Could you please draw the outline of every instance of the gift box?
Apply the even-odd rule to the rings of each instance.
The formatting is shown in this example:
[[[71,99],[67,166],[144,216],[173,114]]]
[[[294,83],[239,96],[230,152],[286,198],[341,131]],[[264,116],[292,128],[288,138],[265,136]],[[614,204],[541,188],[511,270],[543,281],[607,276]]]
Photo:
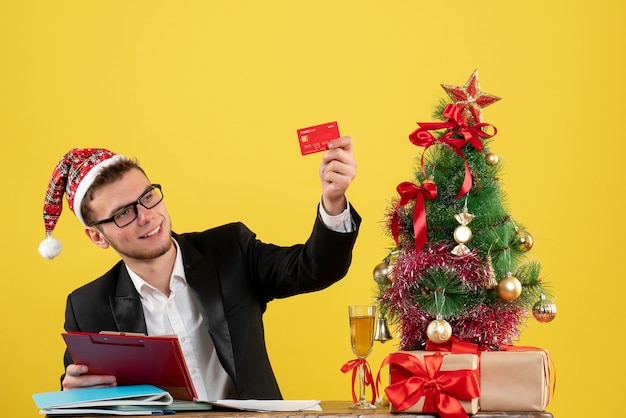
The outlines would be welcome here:
[[[474,354],[459,354],[419,351],[399,351],[390,354],[383,362],[381,368],[389,364],[389,385],[384,389],[390,403],[391,412],[438,413],[442,418],[461,417],[467,418],[467,414],[475,414],[479,409],[478,397],[479,393],[478,356]]]
[[[480,410],[485,411],[528,412],[545,410],[549,403],[551,394],[550,384],[551,362],[549,354],[546,350],[530,347],[502,347],[502,351],[473,351],[479,354],[459,354],[465,347],[459,346],[451,351],[399,351],[388,356],[409,355],[422,361],[435,353],[440,353],[443,357],[440,370],[442,374],[449,371],[465,368],[476,371],[475,375],[479,383],[476,398],[468,399],[457,398],[466,413],[472,414]],[[386,364],[390,364],[389,377],[389,386],[385,391],[389,397],[391,410],[395,412],[439,412],[424,408],[426,397],[422,396],[407,407],[407,401],[416,385],[409,382],[415,372],[400,364],[400,360],[392,358],[391,362],[386,359],[382,367]],[[470,356],[470,362],[477,361],[478,367],[467,366],[468,358],[464,356]],[[393,386],[400,383],[403,392]],[[424,370],[418,370],[418,374],[424,375]],[[386,391],[391,387],[392,396]]]
[[[511,351],[484,352],[480,353],[480,409],[487,411],[543,411],[548,405],[550,398],[550,361],[548,353],[544,350],[536,349],[515,349]]]

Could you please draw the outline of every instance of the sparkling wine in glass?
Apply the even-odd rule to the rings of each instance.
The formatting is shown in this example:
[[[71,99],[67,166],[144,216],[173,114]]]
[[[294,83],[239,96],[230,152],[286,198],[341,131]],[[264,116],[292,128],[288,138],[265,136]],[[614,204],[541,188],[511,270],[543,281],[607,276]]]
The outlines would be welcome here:
[[[364,360],[358,365],[359,383],[359,400],[350,408],[357,409],[375,409],[376,407],[367,401],[365,393],[365,360],[371,352],[373,345],[373,341],[375,314],[376,306],[349,306],[350,333],[351,337],[351,345],[353,352],[359,360]]]

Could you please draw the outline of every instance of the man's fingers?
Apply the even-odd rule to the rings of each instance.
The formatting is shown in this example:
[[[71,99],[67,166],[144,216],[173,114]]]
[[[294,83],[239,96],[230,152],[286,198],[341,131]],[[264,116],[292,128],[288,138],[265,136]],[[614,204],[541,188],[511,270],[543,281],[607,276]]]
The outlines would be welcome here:
[[[352,145],[352,138],[349,136],[345,136],[329,141],[328,144],[328,149],[330,150],[338,148],[342,148],[348,151],[351,151]]]

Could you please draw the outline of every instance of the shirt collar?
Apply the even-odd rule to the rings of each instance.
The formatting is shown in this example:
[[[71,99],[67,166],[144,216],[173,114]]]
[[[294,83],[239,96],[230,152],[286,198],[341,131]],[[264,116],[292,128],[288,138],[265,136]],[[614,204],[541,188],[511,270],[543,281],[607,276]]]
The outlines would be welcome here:
[[[176,256],[169,286],[171,291],[174,291],[175,287],[180,284],[186,284],[186,280],[182,256],[179,245],[176,240],[172,238],[172,240],[176,248]],[[125,265],[134,286],[137,291],[142,298],[145,298],[149,293],[157,291],[156,288],[148,283],[136,273],[130,269],[127,265]]]

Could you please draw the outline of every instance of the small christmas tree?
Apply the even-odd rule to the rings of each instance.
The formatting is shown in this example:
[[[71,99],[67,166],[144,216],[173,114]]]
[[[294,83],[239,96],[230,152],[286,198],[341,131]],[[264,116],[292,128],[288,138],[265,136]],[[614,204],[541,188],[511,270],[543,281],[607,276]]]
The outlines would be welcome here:
[[[411,143],[424,148],[418,161],[414,182],[401,182],[386,214],[386,232],[393,238],[395,245],[383,262],[374,268],[374,278],[377,284],[379,312],[397,326],[401,335],[400,350],[423,349],[428,341],[438,344],[447,342],[451,336],[480,345],[487,349],[514,344],[530,311],[539,322],[547,322],[555,318],[556,308],[540,276],[540,262],[526,259],[534,240],[522,224],[514,219],[506,209],[498,175],[502,166],[497,156],[488,149],[497,131],[495,127],[482,121],[482,109],[501,99],[480,91],[476,70],[464,86],[442,85],[450,100],[442,100],[433,113],[437,122],[418,123],[419,128],[409,135]]]

